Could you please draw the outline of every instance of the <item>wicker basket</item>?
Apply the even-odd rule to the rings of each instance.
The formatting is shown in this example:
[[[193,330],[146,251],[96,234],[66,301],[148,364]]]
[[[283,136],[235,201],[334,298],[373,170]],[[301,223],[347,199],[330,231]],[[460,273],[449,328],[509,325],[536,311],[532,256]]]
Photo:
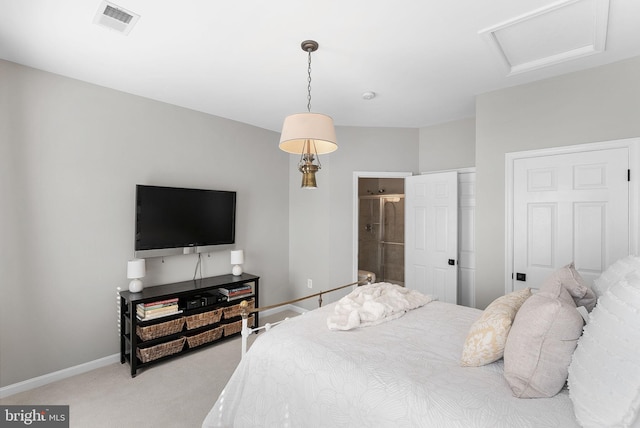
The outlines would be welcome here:
[[[136,325],[136,334],[144,341],[145,341],[177,333],[182,331],[185,321],[183,316],[169,321],[157,324],[146,326]]]
[[[240,320],[235,322],[229,323],[224,325],[224,333],[225,337],[228,336],[238,333],[242,330],[242,320]],[[252,327],[254,323],[254,316],[250,316],[248,319],[248,327]]]
[[[145,363],[170,355],[178,353],[183,349],[186,337],[181,337],[178,339],[146,348],[137,348],[136,354],[141,361]]]
[[[213,341],[217,340],[221,338],[223,333],[223,327],[219,327],[191,336],[187,336],[187,341],[190,348],[194,348]]]
[[[221,318],[222,314],[222,309],[217,309],[210,311],[192,315],[185,317],[186,321],[187,329],[189,330],[201,327],[219,322]]]
[[[241,311],[240,302],[238,304],[226,307],[222,309],[223,311],[223,318],[226,319],[230,319],[241,315]],[[248,305],[247,309],[250,310],[254,309],[254,299],[251,299],[247,301],[249,305]]]

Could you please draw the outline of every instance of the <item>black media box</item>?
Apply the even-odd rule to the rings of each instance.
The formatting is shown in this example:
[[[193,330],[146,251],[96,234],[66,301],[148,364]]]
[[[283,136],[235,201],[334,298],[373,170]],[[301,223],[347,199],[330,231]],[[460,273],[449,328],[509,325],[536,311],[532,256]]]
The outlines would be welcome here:
[[[208,293],[204,293],[201,295],[197,295],[192,297],[186,301],[185,305],[186,309],[194,309],[218,303],[226,300],[225,296],[215,291]]]
[[[198,295],[197,295],[190,298],[185,302],[185,306],[187,310],[192,309],[200,308],[200,307],[204,306],[202,296]]]
[[[213,291],[211,292],[203,293],[202,297],[205,303],[205,305],[210,305],[225,301],[227,300],[226,297],[217,291]]]

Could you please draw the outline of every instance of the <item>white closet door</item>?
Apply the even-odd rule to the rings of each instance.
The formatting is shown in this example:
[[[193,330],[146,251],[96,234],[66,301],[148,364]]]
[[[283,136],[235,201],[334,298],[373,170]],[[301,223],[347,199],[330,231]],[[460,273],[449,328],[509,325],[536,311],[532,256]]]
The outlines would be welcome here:
[[[441,301],[457,303],[457,268],[458,240],[457,225],[458,221],[457,172],[446,172],[406,177],[405,185],[405,286],[436,296]]]
[[[514,253],[512,290],[528,287],[537,288],[547,276],[560,267],[574,261],[577,269],[587,282],[591,282],[610,264],[629,253],[629,184],[627,178],[627,171],[629,167],[629,154],[626,148],[610,149],[518,159],[514,161],[513,188],[513,245]]]

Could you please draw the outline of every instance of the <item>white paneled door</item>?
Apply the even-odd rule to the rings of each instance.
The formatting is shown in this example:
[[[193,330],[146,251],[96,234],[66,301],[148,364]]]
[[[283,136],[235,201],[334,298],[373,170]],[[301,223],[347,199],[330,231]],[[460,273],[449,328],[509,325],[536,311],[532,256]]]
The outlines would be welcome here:
[[[441,301],[457,303],[457,286],[458,222],[457,171],[414,176],[405,178],[405,286],[435,296]]]
[[[528,287],[538,288],[544,279],[555,270],[573,261],[582,277],[590,283],[610,264],[629,253],[629,184],[628,180],[629,154],[625,147],[600,150],[516,159],[513,165],[513,268],[512,290]]]

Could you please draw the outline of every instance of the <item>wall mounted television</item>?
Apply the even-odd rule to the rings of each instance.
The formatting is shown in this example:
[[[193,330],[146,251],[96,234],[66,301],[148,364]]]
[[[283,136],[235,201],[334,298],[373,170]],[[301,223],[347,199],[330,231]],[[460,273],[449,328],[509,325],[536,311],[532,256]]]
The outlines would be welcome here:
[[[174,254],[211,251],[210,246],[233,244],[235,240],[236,192],[228,191],[142,185],[136,185],[135,242],[135,257],[150,257]]]

